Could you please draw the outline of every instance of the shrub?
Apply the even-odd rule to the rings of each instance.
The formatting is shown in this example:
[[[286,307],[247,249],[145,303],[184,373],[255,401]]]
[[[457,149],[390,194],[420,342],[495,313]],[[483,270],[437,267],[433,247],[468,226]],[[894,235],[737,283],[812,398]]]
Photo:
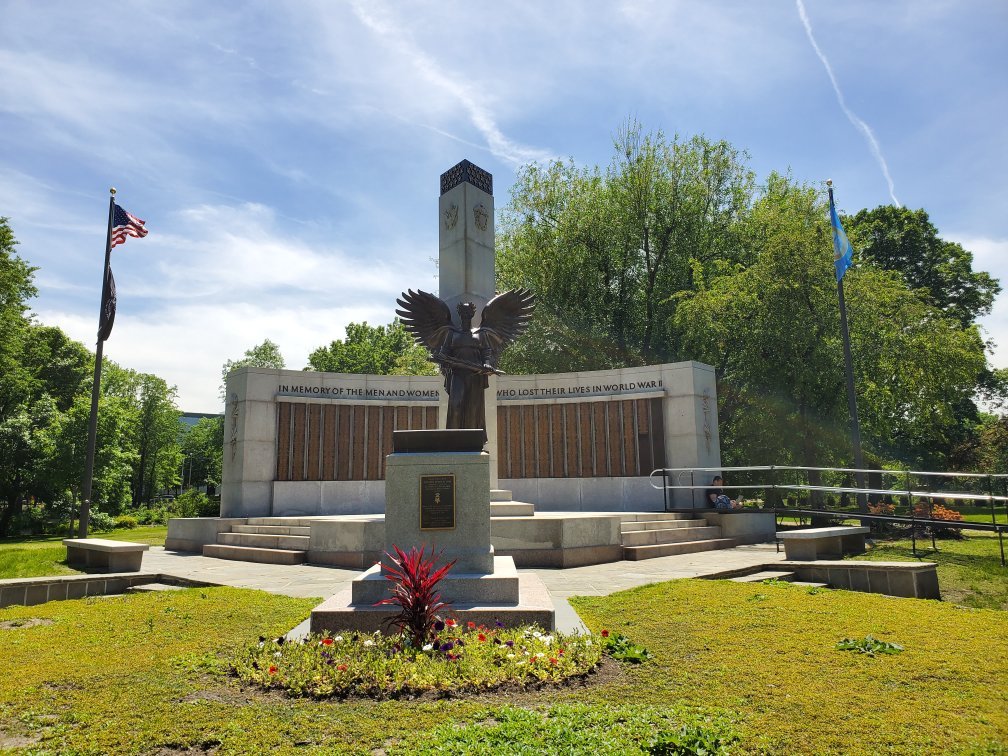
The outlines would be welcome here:
[[[197,489],[189,489],[175,498],[172,508],[174,514],[180,517],[214,517],[219,516],[219,503]]]
[[[110,531],[116,528],[116,518],[109,514],[101,511],[94,510],[89,513],[89,529],[93,531]]]
[[[871,634],[862,639],[858,639],[844,638],[836,644],[836,649],[855,652],[868,655],[873,657],[877,654],[897,654],[903,651],[903,647],[897,644],[876,639]]]
[[[424,547],[413,547],[405,554],[399,547],[393,544],[394,555],[386,553],[386,557],[392,564],[386,567],[385,577],[393,584],[391,597],[379,601],[376,605],[394,605],[400,608],[399,613],[388,621],[390,625],[399,628],[401,634],[407,635],[414,648],[421,648],[431,636],[435,625],[441,621],[439,613],[450,605],[442,600],[436,586],[455,563],[456,559],[438,568],[436,562],[440,555],[432,550],[429,560],[424,558]]]
[[[138,520],[136,517],[129,515],[121,515],[115,518],[115,529],[134,529],[139,526]]]

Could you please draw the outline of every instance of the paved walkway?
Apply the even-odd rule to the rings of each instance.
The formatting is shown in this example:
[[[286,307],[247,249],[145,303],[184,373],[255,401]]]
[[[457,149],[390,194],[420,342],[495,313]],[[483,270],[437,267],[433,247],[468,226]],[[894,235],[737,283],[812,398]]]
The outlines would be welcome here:
[[[625,561],[563,569],[538,568],[519,571],[536,573],[550,590],[556,608],[558,630],[584,629],[565,599],[574,595],[603,595],[641,585],[679,578],[702,577],[784,560],[784,553],[778,554],[773,544],[758,544],[734,548],[636,561]],[[360,571],[319,565],[273,565],[218,559],[195,554],[165,551],[163,547],[152,547],[143,557],[143,570],[229,586],[258,589],[274,593],[299,597],[328,597],[347,587]]]

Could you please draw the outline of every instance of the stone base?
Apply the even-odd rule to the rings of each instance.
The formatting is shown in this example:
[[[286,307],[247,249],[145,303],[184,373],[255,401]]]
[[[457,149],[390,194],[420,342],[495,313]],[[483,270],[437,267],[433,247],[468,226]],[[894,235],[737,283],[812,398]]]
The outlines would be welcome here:
[[[459,602],[452,604],[442,615],[454,618],[461,626],[470,621],[491,627],[497,622],[509,627],[533,624],[548,630],[555,630],[555,611],[548,589],[537,575],[530,573],[520,573],[518,577],[519,601],[515,604],[465,603]],[[349,631],[372,632],[379,630],[390,633],[397,632],[385,622],[399,612],[395,606],[352,605],[352,588],[348,588],[333,596],[315,608],[310,614],[310,631],[317,634],[327,630],[332,633]]]
[[[443,600],[455,603],[512,604],[519,603],[519,581],[514,561],[508,557],[495,557],[493,574],[449,572],[438,585]],[[355,606],[370,605],[390,595],[391,582],[382,575],[380,565],[376,564],[354,579],[351,588],[352,602]]]

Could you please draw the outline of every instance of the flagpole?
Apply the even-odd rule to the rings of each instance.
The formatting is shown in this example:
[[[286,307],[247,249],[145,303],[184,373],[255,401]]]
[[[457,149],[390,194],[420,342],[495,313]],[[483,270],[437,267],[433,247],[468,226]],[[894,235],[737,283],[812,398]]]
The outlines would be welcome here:
[[[851,437],[854,454],[855,479],[858,488],[866,488],[860,433],[859,420],[854,382],[852,358],[842,276],[837,279],[837,286],[845,364],[849,416],[851,425]],[[859,511],[867,513],[867,500],[865,494],[857,494]],[[831,210],[834,206],[832,180],[827,180],[827,184]]]
[[[110,267],[111,243],[111,236],[114,213],[114,200],[116,189],[112,186],[110,193],[106,248],[104,262],[102,293],[103,293],[99,316],[99,335],[97,339],[95,364],[88,431],[85,467],[82,489],[82,500],[78,534],[78,538],[86,538],[88,534],[97,428],[97,421],[104,340],[101,336],[102,309],[105,303],[104,298],[105,288],[108,284]]]

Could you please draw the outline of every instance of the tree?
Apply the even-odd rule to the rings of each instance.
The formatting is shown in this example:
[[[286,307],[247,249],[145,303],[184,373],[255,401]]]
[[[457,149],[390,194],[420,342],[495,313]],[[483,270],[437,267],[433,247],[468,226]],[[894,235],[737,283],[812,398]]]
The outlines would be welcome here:
[[[845,229],[861,260],[881,268],[898,272],[910,289],[924,289],[929,302],[965,326],[988,314],[995,298],[1002,291],[998,281],[984,271],[973,271],[973,255],[959,244],[941,239],[925,211],[888,205],[869,210],[862,210],[842,220]]]
[[[817,190],[772,173],[747,222],[746,237],[758,252],[752,264],[741,269],[695,266],[698,290],[683,294],[675,317],[694,356],[716,366],[719,382],[721,430],[728,464],[792,461],[806,466],[820,466],[830,459],[851,459],[835,279],[832,270],[826,206]],[[856,383],[865,446],[878,457],[941,467],[964,404],[969,402],[985,363],[984,346],[975,327],[963,325],[932,305],[922,292],[909,290],[897,274],[864,266],[845,275]]]
[[[426,349],[415,343],[413,337],[396,318],[389,326],[371,326],[366,323],[350,323],[346,329],[346,337],[342,340],[333,340],[328,347],[319,347],[309,355],[307,370],[359,374],[394,375],[437,375],[437,368],[429,359]]]
[[[224,418],[220,416],[202,418],[184,433],[182,440],[182,453],[185,457],[189,466],[183,484],[215,486],[220,485],[222,472]]]
[[[608,169],[578,169],[571,163],[555,162],[544,167],[532,165],[521,168],[501,225],[497,266],[499,289],[525,286],[537,292],[538,307],[527,335],[504,359],[504,369],[515,372],[599,369],[676,359],[683,356],[681,337],[674,328],[675,294],[692,286],[691,259],[704,264],[717,260],[744,261],[748,254],[737,238],[739,219],[745,214],[754,181],[740,154],[726,142],[713,142],[701,137],[668,140],[661,132],[645,133],[639,123],[629,120],[614,139],[614,157]]]
[[[250,348],[245,352],[243,357],[237,360],[227,360],[222,367],[222,381],[219,393],[221,400],[226,401],[226,384],[229,373],[239,368],[248,366],[275,369],[283,369],[286,365],[278,345],[267,338],[263,343]]]

